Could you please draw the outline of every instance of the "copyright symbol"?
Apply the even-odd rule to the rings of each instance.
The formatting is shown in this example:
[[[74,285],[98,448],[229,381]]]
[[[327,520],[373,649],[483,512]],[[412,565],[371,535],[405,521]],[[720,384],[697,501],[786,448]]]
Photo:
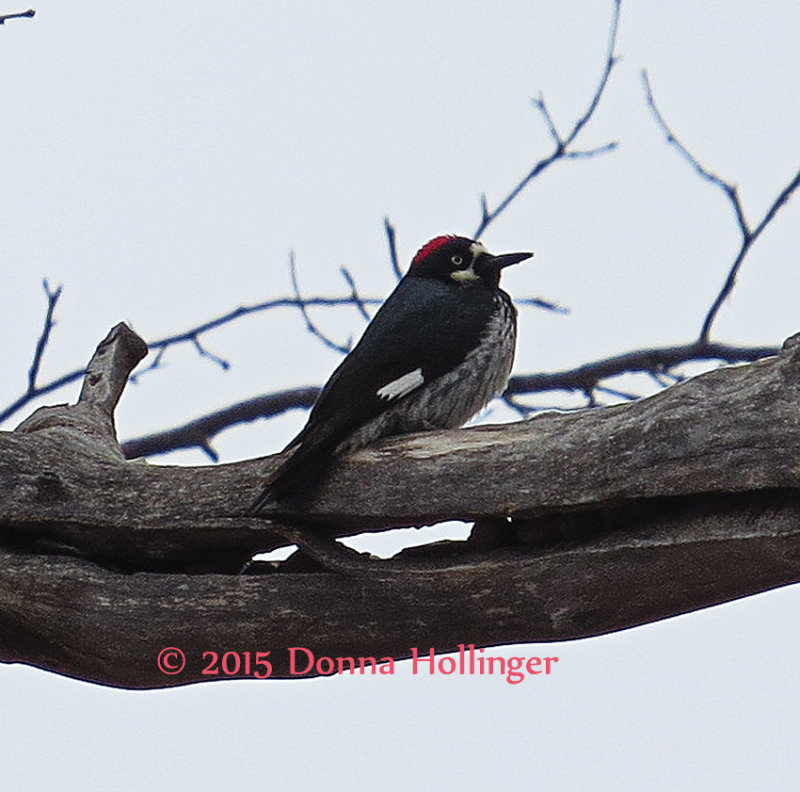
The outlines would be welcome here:
[[[173,647],[168,647],[161,650],[158,655],[157,662],[159,670],[164,674],[173,675],[180,673],[185,668],[186,659],[184,654],[179,648]]]

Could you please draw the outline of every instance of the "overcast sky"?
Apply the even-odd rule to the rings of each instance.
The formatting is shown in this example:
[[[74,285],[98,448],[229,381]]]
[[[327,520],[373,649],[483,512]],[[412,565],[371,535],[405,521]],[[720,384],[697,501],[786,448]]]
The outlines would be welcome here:
[[[0,151],[3,284],[0,334],[6,339],[0,408],[21,394],[44,312],[41,278],[64,286],[55,334],[42,366],[45,380],[83,365],[111,326],[124,319],[148,340],[182,330],[235,307],[289,294],[288,255],[294,249],[305,294],[346,294],[338,268],[348,266],[364,294],[384,297],[394,285],[381,220],[392,218],[403,265],[423,242],[439,233],[473,234],[483,191],[494,206],[549,147],[547,132],[529,100],[543,92],[562,131],[585,109],[602,69],[613,3],[596,0],[509,2],[170,2],[40,2],[35,19],[10,20],[0,30],[3,107]],[[560,656],[555,673],[511,686],[501,679],[412,677],[405,663],[392,678],[217,683],[146,694],[108,690],[21,666],[0,667],[2,787],[9,790],[216,789],[258,784],[302,788],[624,790],[736,790],[793,788],[800,766],[794,741],[800,707],[796,621],[800,597],[793,587],[610,636],[556,645],[504,649],[505,654]],[[648,69],[657,100],[672,126],[705,164],[738,186],[749,218],[756,223],[797,169],[800,111],[797,87],[800,4],[637,0],[624,6],[617,50],[621,57],[603,101],[581,140],[586,149],[618,139],[619,150],[596,158],[560,163],[528,189],[482,237],[490,251],[535,250],[537,258],[508,272],[504,284],[515,296],[540,295],[570,308],[569,316],[522,308],[516,372],[550,371],[646,345],[686,342],[696,334],[737,250],[738,234],[730,205],[668,147],[645,107],[640,71]],[[169,351],[163,367],[127,389],[116,417],[122,439],[170,426],[242,399],[281,387],[322,383],[339,358],[303,333],[302,317],[286,312],[251,317],[205,337],[208,348],[233,364],[226,372],[188,347]],[[798,329],[800,205],[795,197],[750,253],[734,296],[721,311],[713,337],[737,344],[779,344]],[[224,462],[277,451],[303,423],[300,412],[227,431],[214,442]],[[316,313],[319,324],[341,341],[362,331],[357,312]],[[208,464],[201,451],[188,451],[154,460],[158,464]],[[75,399],[79,385],[48,396],[49,403]]]

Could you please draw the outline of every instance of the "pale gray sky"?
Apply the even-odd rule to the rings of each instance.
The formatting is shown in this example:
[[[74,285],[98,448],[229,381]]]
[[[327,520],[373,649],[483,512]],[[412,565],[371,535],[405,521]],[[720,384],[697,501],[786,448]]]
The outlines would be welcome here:
[[[365,294],[384,295],[393,287],[381,218],[392,217],[404,265],[419,245],[438,233],[472,234],[482,191],[495,204],[548,148],[547,132],[528,100],[542,91],[562,129],[573,123],[595,88],[606,44],[612,2],[421,2],[167,3],[76,0],[38,3],[36,19],[9,21],[0,31],[3,112],[0,149],[3,288],[0,333],[7,340],[0,405],[21,393],[43,313],[42,276],[64,285],[58,327],[44,363],[45,378],[82,365],[112,324],[124,319],[148,339],[178,331],[238,305],[289,293],[288,251],[295,249],[302,283],[308,293],[340,292],[342,264],[354,271]],[[509,654],[558,654],[557,672],[512,687],[500,679],[412,677],[403,663],[393,678],[217,683],[163,692],[133,693],[102,689],[21,666],[1,666],[0,786],[7,790],[211,789],[284,783],[296,788],[575,790],[790,789],[800,769],[793,740],[800,708],[795,621],[799,592],[790,588],[615,635],[561,645],[516,647]],[[590,161],[562,162],[526,192],[482,238],[491,250],[535,249],[537,258],[507,274],[509,292],[545,296],[572,308],[569,317],[523,308],[516,371],[557,369],[640,346],[691,340],[726,273],[738,242],[730,206],[667,147],[645,107],[639,72],[647,67],[659,104],[674,128],[705,164],[738,185],[751,220],[757,220],[797,169],[800,108],[797,84],[800,6],[790,0],[763,3],[635,1],[624,5],[618,47],[622,59],[584,141],[586,148],[619,139],[620,150]],[[256,316],[206,337],[208,347],[234,364],[225,373],[187,348],[168,353],[167,366],[127,390],[117,415],[122,438],[169,426],[268,389],[324,381],[337,356],[302,335],[301,317],[289,313]],[[800,212],[795,198],[756,245],[716,326],[715,337],[740,344],[778,344],[798,327]],[[226,462],[276,451],[304,421],[300,413],[226,432],[214,444]],[[356,312],[317,318],[342,339],[361,330]],[[198,451],[158,459],[165,464],[206,464]],[[74,399],[77,385],[46,401]]]

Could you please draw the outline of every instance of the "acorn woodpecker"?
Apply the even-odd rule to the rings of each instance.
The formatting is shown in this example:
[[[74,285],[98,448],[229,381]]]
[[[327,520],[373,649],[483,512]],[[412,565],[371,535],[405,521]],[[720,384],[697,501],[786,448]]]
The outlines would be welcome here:
[[[380,437],[461,426],[505,387],[512,367],[516,336],[516,310],[509,295],[499,287],[501,269],[532,257],[532,252],[491,255],[480,242],[449,234],[432,239],[415,254],[408,271],[368,325],[361,339],[336,369],[317,398],[304,428],[284,451],[285,459],[267,480],[265,489],[249,510],[255,514],[268,504],[283,501],[295,503],[308,496],[319,482],[334,456],[366,446]]]

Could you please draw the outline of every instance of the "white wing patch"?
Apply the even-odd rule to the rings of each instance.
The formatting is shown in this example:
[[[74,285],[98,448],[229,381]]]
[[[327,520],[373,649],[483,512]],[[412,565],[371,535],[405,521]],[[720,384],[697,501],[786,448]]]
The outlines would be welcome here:
[[[379,398],[389,401],[402,397],[414,390],[424,383],[424,379],[421,368],[417,368],[388,383],[377,391],[376,394]]]

